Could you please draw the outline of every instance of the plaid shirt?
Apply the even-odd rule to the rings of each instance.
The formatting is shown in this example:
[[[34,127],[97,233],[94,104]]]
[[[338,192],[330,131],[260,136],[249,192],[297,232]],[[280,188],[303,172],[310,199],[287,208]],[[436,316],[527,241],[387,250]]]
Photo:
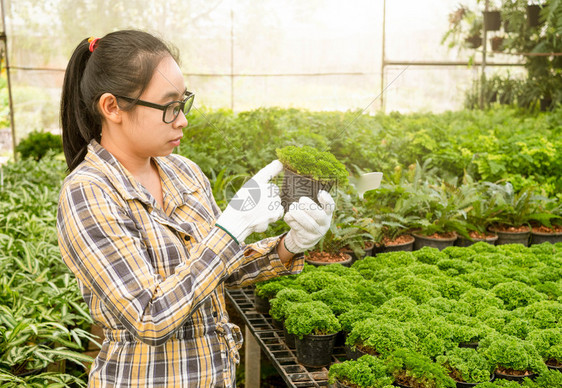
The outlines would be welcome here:
[[[164,205],[162,209],[148,191],[106,150],[96,142],[91,141],[85,161],[67,177],[61,190],[57,221],[60,250],[65,263],[75,275],[92,317],[104,330],[106,338],[90,372],[89,387],[234,387],[235,368],[242,339],[240,329],[229,322],[225,308],[224,287],[240,287],[281,275],[300,272],[305,264],[302,255],[294,257],[286,268],[275,253],[280,236],[245,245],[239,245],[224,231],[213,225],[221,212],[213,198],[209,181],[194,162],[177,155],[155,158],[162,184]]]

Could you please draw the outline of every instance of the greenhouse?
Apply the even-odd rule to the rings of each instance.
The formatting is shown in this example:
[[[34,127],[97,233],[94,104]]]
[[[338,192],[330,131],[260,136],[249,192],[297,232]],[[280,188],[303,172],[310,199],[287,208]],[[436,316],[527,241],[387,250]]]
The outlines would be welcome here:
[[[562,387],[562,0],[375,0],[289,2],[228,0],[110,0],[1,0],[0,95],[0,387],[350,387],[354,388],[529,387]]]

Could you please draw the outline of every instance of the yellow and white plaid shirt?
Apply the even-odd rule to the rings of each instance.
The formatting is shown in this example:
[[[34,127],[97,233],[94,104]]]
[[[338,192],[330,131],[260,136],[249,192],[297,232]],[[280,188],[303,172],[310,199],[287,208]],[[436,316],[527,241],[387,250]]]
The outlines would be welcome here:
[[[304,264],[303,255],[297,256],[285,267],[275,252],[280,236],[266,239],[253,244],[240,245],[221,229],[213,226],[221,212],[213,197],[209,181],[195,163],[178,155],[155,158],[162,183],[164,205],[162,210],[147,190],[106,150],[95,141],[91,141],[85,160],[66,178],[61,191],[57,219],[59,244],[63,260],[74,274],[93,318],[104,330],[106,338],[90,372],[89,387],[233,387],[235,383],[235,369],[242,340],[240,329],[229,322],[225,308],[224,287],[240,287],[281,275],[300,272]]]

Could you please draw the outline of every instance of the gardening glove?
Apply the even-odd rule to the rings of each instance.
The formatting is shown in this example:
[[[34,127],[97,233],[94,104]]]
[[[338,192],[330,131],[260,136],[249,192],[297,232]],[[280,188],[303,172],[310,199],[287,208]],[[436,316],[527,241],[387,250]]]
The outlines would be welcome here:
[[[270,180],[281,172],[283,167],[279,160],[275,160],[263,168],[241,187],[229,203],[227,207],[215,223],[216,226],[222,229],[230,235],[240,244],[253,232],[264,232],[270,223],[275,222],[283,216],[283,209],[279,195],[279,188],[273,183],[269,183]]]
[[[298,203],[295,202],[291,204],[289,210],[284,217],[285,221],[291,228],[284,240],[285,248],[290,252],[295,254],[303,252],[315,246],[329,229],[333,212],[335,207],[334,201],[329,193],[321,189],[318,194],[318,199],[319,205],[308,197],[301,197]]]

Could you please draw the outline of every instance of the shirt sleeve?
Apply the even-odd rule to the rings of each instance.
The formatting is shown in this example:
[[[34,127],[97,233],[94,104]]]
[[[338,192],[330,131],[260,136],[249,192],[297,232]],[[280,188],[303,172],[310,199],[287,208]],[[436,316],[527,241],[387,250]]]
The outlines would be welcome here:
[[[188,260],[177,266],[174,274],[164,279],[154,271],[149,253],[135,224],[117,198],[94,182],[73,182],[65,185],[61,192],[57,217],[59,244],[63,260],[78,279],[103,301],[125,328],[140,340],[152,346],[157,346],[166,342],[222,281],[238,269],[244,260],[243,252],[238,244],[221,229],[214,227],[209,234],[190,250],[190,257],[197,259]]]
[[[278,276],[294,274],[300,273],[304,267],[304,254],[296,254],[285,266],[280,259],[277,250],[279,242],[283,235],[269,238],[254,243],[243,246],[244,256],[243,261],[239,268],[230,275],[225,281],[225,285],[230,288],[236,288],[245,287],[255,283],[267,280]]]

